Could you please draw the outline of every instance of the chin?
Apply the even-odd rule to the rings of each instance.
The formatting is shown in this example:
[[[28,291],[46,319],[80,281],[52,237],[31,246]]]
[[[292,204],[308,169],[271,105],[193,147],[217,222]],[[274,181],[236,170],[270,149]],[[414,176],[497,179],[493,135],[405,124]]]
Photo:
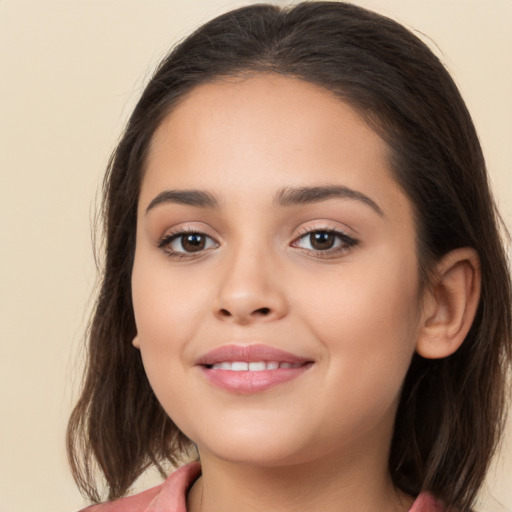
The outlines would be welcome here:
[[[276,430],[257,426],[243,430],[236,431],[232,429],[228,431],[224,429],[216,435],[203,438],[196,441],[200,457],[212,455],[216,458],[232,463],[264,467],[275,467],[292,465],[306,462],[315,456],[306,440],[297,438],[291,431],[281,431],[280,435],[276,435]]]

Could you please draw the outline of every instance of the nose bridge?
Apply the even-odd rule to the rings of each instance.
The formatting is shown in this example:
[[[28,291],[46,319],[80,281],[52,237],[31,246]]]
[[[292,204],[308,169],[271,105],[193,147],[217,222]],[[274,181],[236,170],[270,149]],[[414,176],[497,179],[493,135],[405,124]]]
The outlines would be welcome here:
[[[241,323],[250,323],[256,321],[266,321],[281,318],[286,312],[286,302],[282,287],[282,282],[279,278],[279,266],[277,260],[277,254],[261,240],[250,238],[233,244],[227,251],[223,275],[219,276],[219,285],[215,308],[215,313],[220,319]]]

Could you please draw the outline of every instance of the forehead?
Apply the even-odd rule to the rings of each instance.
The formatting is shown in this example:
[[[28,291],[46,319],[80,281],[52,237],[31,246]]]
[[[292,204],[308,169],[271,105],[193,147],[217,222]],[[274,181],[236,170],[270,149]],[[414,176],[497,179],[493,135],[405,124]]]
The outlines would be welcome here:
[[[362,190],[367,195],[379,195],[381,202],[392,204],[402,192],[393,177],[388,159],[389,148],[382,138],[367,125],[353,108],[326,89],[299,79],[269,74],[248,77],[223,79],[196,87],[175,107],[156,131],[151,144],[142,189],[141,199],[150,200],[146,195],[155,194],[162,188],[203,188],[222,194],[250,192],[252,196],[275,189],[291,186],[307,186],[323,184],[336,184]]]

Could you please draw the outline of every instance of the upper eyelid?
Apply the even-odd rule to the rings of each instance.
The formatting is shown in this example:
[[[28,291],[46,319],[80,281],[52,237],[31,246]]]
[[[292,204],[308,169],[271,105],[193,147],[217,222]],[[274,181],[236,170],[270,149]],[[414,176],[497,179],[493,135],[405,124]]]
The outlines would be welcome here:
[[[327,215],[326,217],[320,216],[302,220],[301,222],[294,227],[293,231],[303,231],[307,232],[310,231],[327,230],[338,231],[347,234],[351,233],[355,236],[360,236],[357,227],[353,225],[354,220],[353,218],[351,223],[346,216],[342,218],[337,215],[333,217]]]
[[[335,225],[328,221],[321,221],[322,223],[318,225],[301,227],[297,229],[297,233],[294,235],[294,239],[298,239],[302,236],[315,232],[323,231],[327,231],[340,234],[355,239],[351,232],[358,236],[357,231],[352,228],[348,226],[346,228]]]
[[[353,238],[348,232],[355,232],[355,230],[347,226],[347,229],[336,226],[324,221],[321,225],[295,228],[291,239],[296,239],[307,234],[320,231],[327,231],[339,233]],[[212,235],[210,230],[203,227],[189,226],[179,226],[177,227],[164,230],[163,234],[158,236],[158,242],[166,238],[177,236],[182,234],[195,233],[205,235],[215,240],[222,237],[218,236]]]
[[[181,236],[184,236],[190,234],[196,234],[208,237],[212,240],[217,244],[219,244],[219,242],[216,238],[205,232],[200,230],[194,229],[181,229],[175,232],[167,232],[158,239],[158,246],[161,247],[167,243],[173,241]]]
[[[214,235],[210,232],[213,230],[207,228],[204,226],[182,225],[186,223],[182,223],[177,226],[168,228],[163,230],[161,235],[157,235],[157,241],[159,242],[165,238],[176,236],[183,234],[196,233],[200,234],[205,235],[215,240],[219,237]]]

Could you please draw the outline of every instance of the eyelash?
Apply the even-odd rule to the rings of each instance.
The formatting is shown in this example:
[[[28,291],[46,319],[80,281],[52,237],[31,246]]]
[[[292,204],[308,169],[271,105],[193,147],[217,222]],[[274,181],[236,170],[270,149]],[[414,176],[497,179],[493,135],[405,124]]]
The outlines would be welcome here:
[[[170,248],[171,243],[178,239],[182,238],[182,248],[183,246],[183,238],[187,235],[195,235],[203,237],[210,240],[213,240],[213,238],[200,231],[193,229],[186,228],[176,232],[167,234],[159,241],[158,248],[162,249],[169,257],[177,260],[190,259],[198,256],[207,249],[195,252],[177,251]],[[214,243],[218,246],[217,242]]]
[[[358,244],[360,242],[339,229],[337,229],[327,227],[323,228],[316,228],[312,229],[306,228],[300,231],[298,235],[291,244],[291,245],[309,253],[314,253],[313,257],[320,258],[333,258],[347,252]],[[330,248],[324,250],[306,249],[297,247],[297,242],[308,237],[310,237],[314,234],[321,234],[320,233],[335,236],[340,244],[336,247]]]
[[[359,241],[339,230],[331,228],[320,228],[310,229],[304,228],[294,240],[291,245],[308,253],[314,253],[313,257],[320,258],[332,258],[340,255],[348,251],[359,243]],[[192,229],[183,229],[178,232],[168,234],[161,238],[158,244],[158,248],[162,249],[169,257],[179,261],[185,259],[192,259],[200,256],[212,248],[201,249],[195,252],[179,251],[170,249],[170,245],[175,241],[182,238],[182,242],[181,246],[183,247],[183,238],[187,235],[196,235],[213,241],[218,248],[218,243],[211,237],[202,232]],[[334,247],[323,250],[308,249],[299,247],[296,244],[301,240],[319,233],[331,235],[337,238],[339,245]]]

